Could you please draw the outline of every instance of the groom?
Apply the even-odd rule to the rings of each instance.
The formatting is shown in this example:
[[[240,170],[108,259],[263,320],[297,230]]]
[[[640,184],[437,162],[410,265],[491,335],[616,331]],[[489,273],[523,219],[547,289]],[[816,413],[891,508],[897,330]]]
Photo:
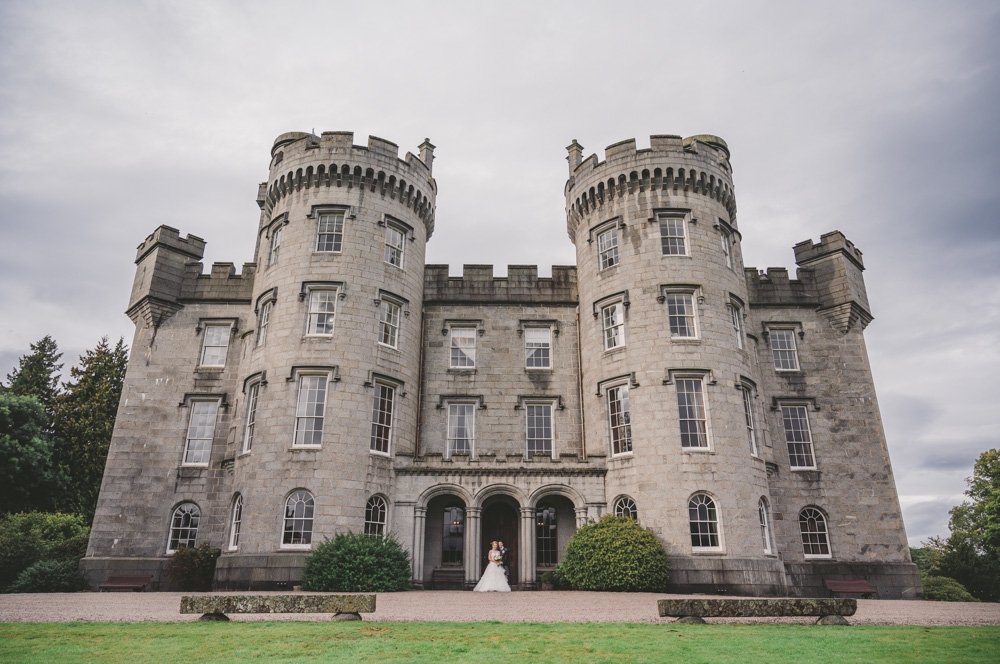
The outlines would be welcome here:
[[[504,574],[508,583],[510,582],[510,557],[509,550],[504,545],[503,541],[498,541],[499,550],[501,554],[501,561]]]

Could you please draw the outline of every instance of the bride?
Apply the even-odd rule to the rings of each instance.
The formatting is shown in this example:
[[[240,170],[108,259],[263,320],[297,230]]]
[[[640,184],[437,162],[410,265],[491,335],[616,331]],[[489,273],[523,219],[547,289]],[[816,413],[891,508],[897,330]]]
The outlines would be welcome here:
[[[481,579],[474,589],[475,592],[510,592],[511,589],[506,579],[502,565],[502,558],[497,541],[492,541],[491,548],[487,555],[487,567],[482,576]]]

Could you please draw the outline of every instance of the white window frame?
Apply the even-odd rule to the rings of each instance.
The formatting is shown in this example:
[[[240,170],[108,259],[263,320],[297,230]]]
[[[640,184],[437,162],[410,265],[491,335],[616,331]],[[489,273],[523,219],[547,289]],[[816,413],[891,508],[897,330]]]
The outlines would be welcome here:
[[[282,504],[282,517],[281,521],[282,527],[279,547],[282,549],[307,550],[311,548],[315,523],[315,498],[310,491],[303,489],[298,489],[288,494]],[[290,517],[288,511],[289,503],[294,498],[298,498],[297,502],[303,502],[302,517],[296,516],[294,511]],[[294,540],[297,532],[300,536],[305,535],[302,539],[308,539],[308,542],[286,542],[286,532],[293,535],[287,539]],[[297,522],[302,522],[302,527],[298,530],[294,529]],[[288,525],[291,520],[292,529],[288,530]],[[303,526],[308,522],[309,530]]]
[[[553,368],[552,355],[553,348],[552,339],[552,329],[548,326],[525,326],[523,330],[525,357],[525,368],[530,371],[533,370],[547,370]],[[528,337],[538,334],[540,332],[545,332],[546,338],[544,341],[532,340]],[[532,365],[531,361],[540,362],[541,360],[538,355],[533,355],[533,351],[544,351],[541,355],[546,364],[540,364]]]
[[[664,288],[663,293],[667,310],[668,324],[671,341],[680,341],[699,340],[700,334],[698,316],[698,291],[691,289]],[[678,305],[683,305],[685,311],[681,312],[677,309]],[[679,324],[682,319],[684,322],[683,326]],[[689,334],[681,334],[686,330]],[[677,319],[678,324],[674,326]]]
[[[260,312],[258,318],[258,325],[255,348],[265,345],[267,336],[269,323],[273,307],[273,302],[269,300],[260,305]]]
[[[689,535],[691,539],[691,548],[694,553],[710,552],[708,553],[720,552],[724,551],[723,528],[720,506],[717,499],[712,495],[705,492],[699,492],[692,495],[688,500]],[[695,537],[703,538],[707,536],[710,543],[713,535],[717,543],[705,545],[693,543]],[[699,519],[695,520],[691,518],[692,503],[698,503],[695,508],[698,512]],[[699,525],[695,533],[695,524],[709,524],[707,531]],[[706,519],[701,519],[701,506],[705,506]],[[705,500],[711,502],[711,508],[707,507]],[[711,512],[714,512],[715,520],[711,520]],[[699,502],[699,498],[705,499]],[[714,524],[714,534],[712,528]]]
[[[599,271],[602,271],[620,264],[620,258],[617,222],[615,224],[597,233],[597,239]]]
[[[629,386],[627,382],[607,386],[605,393],[605,402],[607,410],[607,417],[609,436],[609,449],[612,457],[631,456],[634,448],[631,426],[631,413],[629,391]],[[616,429],[618,433],[618,438],[621,442],[619,451],[615,452],[616,442]],[[615,403],[618,403],[617,409],[620,421],[617,425],[615,421],[616,409]]]
[[[168,539],[166,547],[166,554],[172,554],[181,548],[192,548],[197,546],[197,539],[200,522],[201,514],[199,505],[191,501],[185,501],[175,507],[171,514],[171,518],[168,530]],[[176,540],[180,543],[178,538],[174,536],[175,531],[193,531],[193,536],[184,538],[184,542],[190,542],[190,545],[180,546],[174,546]],[[179,514],[184,507],[189,507],[193,510],[186,513],[190,515],[188,521],[188,526],[183,526],[183,522],[184,514],[180,515],[181,521],[180,525],[176,524]],[[194,526],[191,525],[191,521],[195,521]]]
[[[189,414],[182,465],[190,467],[206,467],[210,464],[215,435],[218,425],[218,414],[221,398],[193,398],[188,401]],[[211,406],[214,415],[210,432],[194,432],[195,418],[201,408],[206,405]],[[203,452],[205,457],[205,461],[194,461],[190,460],[195,453],[200,457]],[[207,442],[207,448],[200,444],[192,449],[192,441]],[[192,433],[209,433],[208,437],[203,436],[193,437]]]
[[[706,452],[711,451],[711,433],[709,421],[709,406],[705,386],[706,378],[704,374],[691,375],[685,374],[671,375],[675,388],[675,394],[678,411],[678,420],[680,441],[682,450],[692,452]],[[684,422],[691,422],[700,423],[699,430],[693,434],[705,444],[693,445],[685,445],[685,433],[691,434],[685,431]],[[681,395],[686,395],[690,394],[695,395],[700,403],[687,403],[682,404]],[[698,391],[690,391],[686,388],[692,387],[696,382]]]
[[[600,314],[602,341],[604,352],[625,347],[626,343],[625,316],[625,308],[623,299],[601,305]]]
[[[800,538],[803,549],[804,559],[832,559],[832,550],[829,524],[826,514],[815,506],[808,506],[800,510],[798,517]],[[803,520],[807,524],[810,517],[807,512],[816,513],[811,516],[818,522],[822,522],[824,530],[806,531],[802,530]],[[826,547],[826,553],[806,553],[807,547],[818,547]],[[815,541],[807,541],[807,538],[811,540],[815,537]],[[823,541],[820,542],[820,535]],[[806,518],[802,519],[805,514]]]
[[[662,212],[656,214],[657,226],[660,240],[661,256],[690,256],[690,242],[688,228],[688,215],[674,212]],[[679,238],[683,247],[683,252],[676,252],[672,246],[670,251],[665,250],[672,244],[663,240],[673,239],[675,240]],[[676,222],[674,227],[680,229],[680,235],[665,235],[665,230],[669,230],[671,222]]]
[[[233,500],[230,513],[230,528],[228,544],[228,551],[234,551],[238,550],[241,531],[243,504],[243,498],[242,494],[237,493]]]
[[[398,349],[400,327],[402,312],[402,304],[392,299],[381,296],[379,306],[379,327],[377,343],[394,349]]]
[[[761,533],[763,550],[766,555],[771,555],[773,551],[771,539],[771,533],[769,509],[769,505],[765,498],[761,497],[758,503],[758,514]]]
[[[721,241],[724,259],[724,263],[727,268],[734,269],[734,261],[732,249],[732,234],[720,225],[720,231]]]
[[[811,431],[811,424],[808,405],[804,403],[794,402],[783,402],[779,404],[779,409],[789,462],[790,470],[795,471],[817,470],[815,446]],[[805,428],[789,428],[789,416],[793,409],[804,417],[795,417],[795,421],[805,421]],[[809,465],[793,465],[793,457],[805,456],[806,451],[813,464]],[[803,452],[797,449],[793,452],[792,445],[803,445]],[[790,440],[790,438],[800,437],[804,432],[806,440]]]
[[[247,406],[244,427],[244,435],[241,450],[241,454],[246,454],[252,452],[253,441],[256,431],[256,418],[261,382],[259,380],[248,386],[246,401]]]
[[[315,212],[317,218],[316,229],[316,237],[315,252],[337,254],[342,252],[343,246],[347,214],[345,210],[327,210]],[[333,218],[333,231],[329,228],[323,229],[324,220],[327,216]],[[324,238],[332,238],[328,241],[332,248],[328,249],[324,248]]]
[[[269,241],[268,256],[267,266],[270,267],[278,262],[280,255],[281,240],[283,225],[279,223],[271,229]]]
[[[475,458],[476,417],[477,403],[468,401],[456,401],[447,403],[448,416],[447,421],[446,444],[446,459],[458,455],[467,455],[471,458]],[[467,419],[465,432],[470,435],[463,438],[454,437],[452,432],[457,432],[458,424],[457,419],[460,415],[460,410],[465,413]],[[468,450],[456,450],[453,442],[459,440],[467,441]]]
[[[331,338],[334,334],[337,315],[337,303],[341,289],[331,286],[329,287],[309,287],[306,296],[307,307],[305,336],[313,337]],[[326,304],[332,303],[332,311],[323,311],[321,307],[324,303],[324,299]],[[328,324],[329,331],[317,331],[325,328]],[[322,328],[321,321],[326,321]]]
[[[746,350],[746,340],[743,322],[743,306],[734,299],[730,299],[730,301],[727,305],[728,312],[730,317],[730,321],[736,340],[738,350]]]
[[[754,414],[754,395],[753,388],[745,383],[741,383],[738,388],[740,392],[744,408],[744,423],[750,450],[751,456],[758,458],[760,457],[756,432],[756,418]]]
[[[775,371],[779,373],[786,372],[796,372],[801,370],[801,365],[798,356],[797,349],[798,343],[796,340],[797,330],[792,327],[774,327],[768,326],[768,344],[771,350],[772,356],[772,365]],[[790,348],[775,348],[775,340],[776,336],[787,338],[790,342]],[[779,364],[786,364],[789,357],[794,363],[794,367],[787,367],[779,366]],[[790,353],[790,355],[777,355],[780,353]]]
[[[221,368],[225,367],[228,354],[229,341],[232,334],[232,323],[207,323],[202,327],[203,341],[199,366],[204,367]],[[223,348],[221,363],[205,363],[209,353],[209,349],[218,349]],[[223,335],[224,344],[217,343],[218,339],[210,339],[210,336],[214,333],[209,330],[213,331],[224,330]],[[217,342],[209,344],[210,340]]]
[[[295,407],[295,423],[291,447],[297,449],[315,449],[321,447],[325,425],[325,412],[327,407],[330,377],[328,373],[298,373],[297,378],[297,383]],[[323,387],[323,397],[322,402],[303,402],[303,388],[307,379],[318,379]],[[308,429],[303,428],[307,422],[319,420],[319,442],[299,443],[301,430],[304,440],[306,432],[315,432],[317,428]],[[311,407],[319,407],[320,416],[310,415],[305,409]],[[311,390],[315,388],[306,388]]]
[[[390,221],[385,222],[384,243],[384,252],[383,256],[384,262],[395,267],[402,269],[405,256],[405,247],[407,236],[407,229]],[[398,244],[391,242],[393,238],[398,238]]]
[[[525,421],[525,450],[526,458],[543,457],[556,458],[555,441],[555,401],[524,401]],[[532,446],[532,441],[546,441],[544,437],[531,437],[532,429],[531,422],[532,418],[531,414],[533,410],[539,408],[547,409],[548,429],[548,451],[533,451]]]
[[[454,369],[472,369],[476,368],[477,360],[476,356],[478,331],[476,326],[452,326],[449,331],[449,368]],[[465,357],[471,363],[463,364],[456,364],[456,358],[460,358]],[[467,345],[456,344],[457,339],[464,339],[467,343],[471,338],[471,344]],[[460,353],[456,357],[456,350]]]
[[[615,501],[613,505],[613,512],[615,517],[628,517],[638,521],[638,510],[635,502],[630,496],[620,496]]]
[[[374,392],[370,444],[369,450],[371,454],[383,456],[391,456],[394,427],[396,390],[397,386],[386,382],[374,381]],[[383,407],[388,403],[388,411]],[[385,449],[381,449],[383,445]]]
[[[365,535],[376,537],[387,535],[388,515],[388,504],[385,498],[380,495],[372,495],[366,503],[366,507],[364,527],[363,531]]]

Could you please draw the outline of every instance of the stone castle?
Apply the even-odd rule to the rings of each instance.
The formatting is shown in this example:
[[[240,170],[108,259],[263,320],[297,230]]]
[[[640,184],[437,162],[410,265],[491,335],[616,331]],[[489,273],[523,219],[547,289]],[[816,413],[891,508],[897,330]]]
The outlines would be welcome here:
[[[824,596],[823,579],[864,578],[884,597],[918,597],[920,578],[910,558],[863,335],[872,318],[864,282],[862,253],[838,231],[794,246],[798,274],[744,267],[728,146],[718,136],[652,136],[648,150],[629,140],[608,146],[603,162],[572,141],[565,189],[567,231],[577,250],[577,267],[552,267],[552,277],[539,277],[535,266],[508,266],[507,277],[495,277],[491,265],[465,265],[461,278],[423,261],[435,220],[434,146],[427,141],[401,159],[396,144],[371,136],[366,147],[353,144],[352,132],[290,133],[275,139],[267,182],[261,184],[255,260],[237,273],[230,262],[202,271],[204,240],[162,225],[139,246],[128,314],[137,328],[84,569],[95,586],[109,573],[150,573],[158,581],[173,550],[207,543],[222,549],[214,582],[219,589],[279,589],[298,584],[307,550],[341,530],[394,534],[411,553],[417,588],[469,588],[479,579],[490,540],[502,539],[512,551],[512,584],[530,590],[560,559],[575,528],[608,513],[633,517],[658,536],[670,557],[674,591],[758,595]]]

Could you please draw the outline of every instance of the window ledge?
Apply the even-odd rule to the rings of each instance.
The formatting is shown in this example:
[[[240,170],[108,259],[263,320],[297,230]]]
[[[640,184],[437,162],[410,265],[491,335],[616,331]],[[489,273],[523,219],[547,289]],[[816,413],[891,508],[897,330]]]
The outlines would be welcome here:
[[[554,373],[554,368],[550,367],[525,367],[525,371],[528,373]]]
[[[700,345],[702,341],[702,338],[683,337],[677,338],[671,337],[670,341],[672,344],[691,345]]]
[[[311,549],[311,544],[301,544],[297,545],[293,544],[283,544],[279,546],[279,551],[305,551]]]
[[[312,341],[332,341],[334,334],[321,334],[323,335],[315,334],[307,334],[302,337],[303,342]]]
[[[714,454],[714,450],[710,447],[682,447],[682,452],[688,453],[699,454]]]
[[[610,356],[622,352],[626,350],[626,345],[622,345],[612,348],[603,350],[603,356]]]
[[[625,452],[618,454],[612,454],[607,461],[632,460],[633,458],[633,452]]]
[[[195,368],[195,372],[204,373],[223,373],[225,370],[225,365],[200,365]]]
[[[391,459],[392,455],[389,453],[382,452],[375,450],[369,450],[370,455],[385,458]]]
[[[726,555],[725,549],[719,548],[709,548],[692,548],[692,555],[697,556],[722,556]]]
[[[210,463],[182,463],[181,466],[182,468],[205,469],[209,467]]]
[[[810,467],[790,467],[790,471],[795,472],[814,472],[819,469],[815,466]]]
[[[237,453],[237,458],[240,458],[245,457],[251,455],[252,451],[248,450],[249,451],[241,451],[238,455]]]
[[[314,250],[312,253],[313,256],[341,256],[343,253],[343,251],[320,251]]]
[[[449,367],[447,371],[451,374],[475,374],[477,371],[475,367],[462,368],[460,367]]]
[[[805,372],[800,369],[794,370],[774,369],[775,373],[780,376],[784,376],[805,375]]]
[[[824,555],[804,554],[804,559],[809,560],[828,560],[832,561],[836,559],[831,555]]]
[[[398,347],[385,344],[381,342],[377,342],[377,346],[379,347],[398,352],[400,352],[400,349]]]
[[[661,254],[661,258],[669,258],[667,259],[676,258],[691,259],[694,257],[690,254]]]
[[[289,447],[289,450],[293,452],[298,451],[314,451],[322,449],[322,445],[294,445]]]

